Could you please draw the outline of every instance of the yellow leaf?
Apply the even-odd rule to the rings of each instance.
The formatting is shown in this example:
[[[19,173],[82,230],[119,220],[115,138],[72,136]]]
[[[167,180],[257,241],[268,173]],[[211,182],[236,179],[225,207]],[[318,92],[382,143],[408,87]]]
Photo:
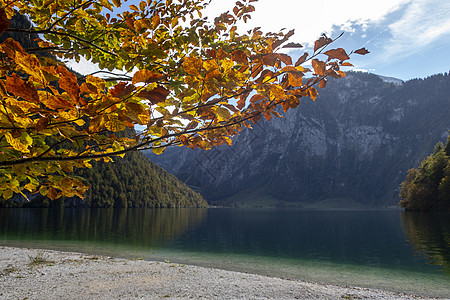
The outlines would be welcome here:
[[[102,79],[91,75],[88,75],[86,79],[86,84],[95,86],[97,89],[97,93],[99,94],[105,91],[106,82]]]
[[[25,153],[29,153],[28,146],[32,144],[30,142],[29,144],[29,139],[25,139],[25,141],[22,141],[22,136],[25,135],[29,137],[28,134],[24,133],[22,133],[22,135],[20,139],[17,139],[12,136],[11,133],[7,132],[5,133],[5,137],[7,141],[15,150]]]
[[[228,121],[231,117],[230,111],[228,109],[221,107],[217,107],[215,112],[217,116],[218,121]]]
[[[164,152],[166,148],[164,147],[160,147],[158,148],[153,148],[152,150],[155,154],[159,155],[163,153]]]
[[[76,125],[77,124],[79,126],[83,126],[85,123],[86,122],[82,119],[77,119],[79,120],[74,121]]]
[[[6,200],[10,199],[13,195],[13,191],[10,189],[4,191],[2,196],[4,196],[2,197]]]
[[[126,129],[126,125],[124,121],[120,121],[117,115],[116,114],[112,114],[106,116],[107,119],[105,123],[105,127],[109,130],[113,132],[118,132]]]

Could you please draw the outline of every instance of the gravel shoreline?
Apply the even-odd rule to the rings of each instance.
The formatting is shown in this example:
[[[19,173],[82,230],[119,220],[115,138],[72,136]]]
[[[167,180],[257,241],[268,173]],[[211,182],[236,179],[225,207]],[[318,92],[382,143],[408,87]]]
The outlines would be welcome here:
[[[363,299],[437,299],[372,289],[352,287],[345,287],[295,280],[284,279],[173,263],[123,259],[47,250],[0,247],[0,299]]]

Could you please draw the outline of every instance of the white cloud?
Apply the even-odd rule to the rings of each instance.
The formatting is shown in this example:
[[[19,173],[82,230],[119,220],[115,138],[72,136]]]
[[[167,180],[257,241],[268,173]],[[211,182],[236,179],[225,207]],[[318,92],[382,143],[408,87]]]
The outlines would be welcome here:
[[[405,7],[405,10],[401,18],[389,25],[389,28],[392,36],[391,40],[386,43],[385,50],[385,58],[390,59],[395,56],[400,54],[404,56],[411,55],[423,50],[423,49],[440,38],[446,35],[450,35],[450,2],[438,0],[415,0]]]
[[[382,20],[387,14],[396,10],[403,4],[412,0],[384,0],[372,1],[350,0],[317,0],[312,2],[293,0],[261,0],[254,3],[256,10],[252,15],[252,18],[246,28],[261,26],[264,31],[269,31],[276,32],[283,28],[291,29],[295,29],[297,34],[293,39],[302,43],[309,43],[314,41],[323,33],[331,33],[334,26],[344,26],[345,29],[351,31],[350,25],[355,22],[360,25],[370,22],[376,22]],[[206,15],[213,17],[218,15],[222,12],[229,10],[231,11],[234,6],[235,0],[212,0],[210,7],[207,8]]]

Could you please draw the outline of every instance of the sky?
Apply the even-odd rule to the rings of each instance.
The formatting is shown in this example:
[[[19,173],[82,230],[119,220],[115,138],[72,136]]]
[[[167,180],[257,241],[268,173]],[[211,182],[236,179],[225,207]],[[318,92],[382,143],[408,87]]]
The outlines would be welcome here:
[[[431,75],[450,71],[450,1],[432,0],[320,0],[313,1],[297,0],[260,0],[254,3],[256,10],[253,15],[249,27],[261,26],[264,31],[276,32],[283,28],[294,29],[296,34],[291,38],[293,42],[299,42],[306,46],[311,45],[322,33],[326,33],[329,37],[336,37],[343,32],[343,37],[335,43],[334,47],[342,47],[347,50],[354,50],[364,47],[372,53],[365,56],[352,56],[351,62],[355,65],[355,69],[406,80],[416,78],[424,78]],[[231,0],[212,0],[206,15],[216,15],[220,12],[233,9],[235,1]],[[302,51],[288,53],[294,57],[301,55]]]
[[[257,8],[248,24],[241,24],[245,30],[260,26],[263,31],[277,32],[283,28],[295,30],[295,34],[290,41],[301,43],[306,47],[300,50],[296,50],[289,53],[295,60],[323,33],[333,38],[343,33],[342,37],[334,43],[334,47],[342,47],[349,51],[364,47],[369,50],[370,54],[363,56],[352,55],[351,61],[355,66],[353,70],[365,71],[385,76],[407,80],[415,78],[423,78],[436,74],[450,71],[450,1],[446,0],[319,0],[313,1],[299,0],[260,0],[252,4]],[[212,0],[204,14],[212,20],[222,12],[232,10],[236,0]],[[141,2],[138,0],[132,0],[125,3],[127,5]]]

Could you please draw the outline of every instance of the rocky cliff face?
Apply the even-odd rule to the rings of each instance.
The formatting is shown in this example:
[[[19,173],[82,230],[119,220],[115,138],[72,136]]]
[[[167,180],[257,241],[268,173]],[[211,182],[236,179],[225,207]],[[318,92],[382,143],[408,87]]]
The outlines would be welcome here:
[[[262,121],[233,139],[233,146],[224,146],[208,151],[192,150],[179,148],[169,149],[161,156],[151,158],[156,162],[188,184],[199,188],[207,200],[218,200],[231,196],[249,192],[269,195],[281,200],[304,203],[328,199],[348,198],[372,207],[396,204],[398,188],[408,169],[413,167],[430,152],[437,141],[446,139],[447,132],[450,128],[450,75],[438,75],[422,80],[414,80],[403,83],[386,79],[372,74],[349,73],[345,79],[331,80],[315,102],[305,98],[298,108],[288,111],[282,119],[273,119],[269,122]]]

